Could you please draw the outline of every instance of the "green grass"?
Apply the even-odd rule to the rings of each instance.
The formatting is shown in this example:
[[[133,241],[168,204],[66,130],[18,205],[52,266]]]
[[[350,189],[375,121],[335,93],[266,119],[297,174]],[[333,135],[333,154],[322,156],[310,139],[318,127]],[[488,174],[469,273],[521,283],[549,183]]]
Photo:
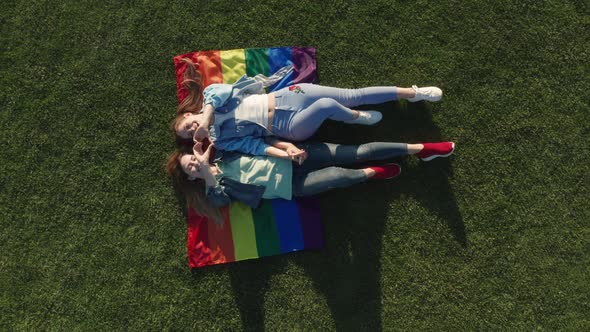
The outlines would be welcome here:
[[[296,1],[286,2],[182,1],[5,1],[0,4],[1,91],[0,107],[0,329],[5,330],[242,330],[563,330],[590,330],[590,179],[589,50],[590,6],[585,1]],[[434,104],[393,103],[383,106],[384,122],[373,128],[355,128],[334,124],[325,124],[317,138],[338,142],[454,140],[459,148],[452,158],[425,163],[406,158],[401,178],[385,183],[371,183],[321,196],[327,241],[325,249],[190,271],[186,261],[186,225],[181,207],[163,170],[163,161],[175,146],[168,129],[177,101],[172,56],[189,51],[291,45],[316,46],[321,83],[341,87],[373,85],[437,85],[445,89],[444,101]]]

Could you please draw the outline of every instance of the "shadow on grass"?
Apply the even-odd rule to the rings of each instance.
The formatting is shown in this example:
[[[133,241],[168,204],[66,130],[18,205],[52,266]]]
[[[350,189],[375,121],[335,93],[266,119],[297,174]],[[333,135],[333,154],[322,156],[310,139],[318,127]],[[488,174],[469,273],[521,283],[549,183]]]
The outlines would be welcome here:
[[[449,179],[453,176],[453,169],[451,164],[452,158],[438,158],[428,162],[419,161],[417,165],[411,166],[401,165],[405,171],[400,179],[399,192],[410,195],[433,213],[440,219],[445,221],[454,238],[462,247],[466,247],[468,243],[464,222],[459,210]],[[440,129],[434,122],[432,118],[432,104],[423,103],[407,104],[406,107],[393,114],[387,119],[395,134],[397,139],[412,143],[446,141],[451,139],[443,136]]]
[[[403,165],[402,177],[391,182],[374,182],[361,185],[351,189],[333,191],[319,196],[322,203],[322,213],[326,237],[326,248],[316,252],[307,252],[231,264],[228,268],[236,302],[239,308],[243,327],[248,330],[264,330],[264,301],[271,277],[282,270],[288,260],[302,266],[326,300],[337,330],[365,330],[378,331],[382,330],[381,317],[381,259],[383,232],[391,202],[399,199],[400,195],[410,195],[446,223],[455,240],[463,247],[467,246],[466,230],[448,178],[452,175],[452,167],[449,158],[441,158],[428,162],[407,162],[408,158],[395,160]],[[432,113],[427,104],[408,104],[390,103],[378,108],[384,113],[384,120],[377,127],[357,127],[351,132],[350,127],[332,123],[325,124],[314,140],[346,144],[375,141],[424,142],[444,140],[439,129],[432,120]]]
[[[376,190],[382,192],[386,188],[361,188],[353,193],[344,190],[322,196],[322,212],[326,235],[326,249],[319,253],[311,253],[302,260],[303,267],[325,297],[337,330],[357,331],[362,330],[381,331],[381,283],[380,264],[382,248],[382,239],[389,197],[382,195],[367,194]],[[370,206],[366,208],[358,208],[360,204],[365,204],[370,199]],[[375,184],[368,184],[363,187],[374,187]]]

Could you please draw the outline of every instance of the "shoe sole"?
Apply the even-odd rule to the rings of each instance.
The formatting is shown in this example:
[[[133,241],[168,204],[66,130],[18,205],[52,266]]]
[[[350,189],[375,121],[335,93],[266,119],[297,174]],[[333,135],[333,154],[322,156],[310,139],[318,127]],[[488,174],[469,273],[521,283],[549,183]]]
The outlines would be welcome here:
[[[365,123],[353,122],[357,119],[350,121],[342,121],[347,124],[360,125],[365,125],[369,126],[374,125],[378,123],[382,120],[382,115],[380,112],[376,111],[373,111],[379,113],[379,115],[376,115],[374,116],[379,118],[375,121],[371,123]]]
[[[371,123],[363,124],[366,125],[375,125],[381,121],[383,117],[384,116],[380,113],[382,112],[375,111],[377,115],[374,116],[377,118],[378,118],[375,122]]]
[[[371,123],[360,123],[360,125],[364,125],[369,126],[375,125],[381,121],[381,119],[378,120],[378,121]]]
[[[436,102],[440,101],[442,98],[442,96],[438,97],[430,98],[425,98],[414,100],[408,99],[409,102],[413,103],[421,101]]]
[[[452,143],[452,150],[448,154],[442,155],[434,155],[424,158],[419,158],[424,161],[429,161],[439,157],[447,157],[453,154],[455,147],[455,143]]]

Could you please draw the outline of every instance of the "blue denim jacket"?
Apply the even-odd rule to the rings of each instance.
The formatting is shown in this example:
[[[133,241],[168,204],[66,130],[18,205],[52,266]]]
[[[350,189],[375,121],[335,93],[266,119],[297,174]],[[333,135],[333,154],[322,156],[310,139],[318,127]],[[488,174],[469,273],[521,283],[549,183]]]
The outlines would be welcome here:
[[[222,207],[228,205],[233,201],[240,201],[255,209],[259,204],[265,190],[264,186],[259,185],[247,184],[236,181],[229,178],[222,177],[216,186],[208,187],[207,190],[206,195],[214,207]]]
[[[249,95],[264,93],[263,84],[245,75],[232,85],[226,84],[213,84],[207,87],[204,91],[204,104],[211,104],[215,110],[215,119],[213,124],[210,128],[210,136],[217,149],[229,151],[238,151],[249,154],[256,155],[266,155],[266,150],[269,146],[264,140],[264,136],[270,135],[270,131],[256,123],[245,120],[236,119],[234,115],[236,109],[245,97]]]
[[[281,68],[269,77],[259,74],[253,77],[248,77],[244,75],[232,85],[228,84],[212,84],[203,91],[204,97],[204,101],[203,105],[211,104],[215,110],[215,120],[213,125],[209,128],[211,139],[219,150],[236,151],[254,155],[266,155],[266,148],[270,146],[264,142],[263,138],[273,134],[265,128],[255,123],[248,121],[235,119],[234,113],[237,107],[247,95],[260,94],[265,93],[264,88],[277,87],[276,83],[280,85],[283,79],[289,78],[294,69],[292,64]]]

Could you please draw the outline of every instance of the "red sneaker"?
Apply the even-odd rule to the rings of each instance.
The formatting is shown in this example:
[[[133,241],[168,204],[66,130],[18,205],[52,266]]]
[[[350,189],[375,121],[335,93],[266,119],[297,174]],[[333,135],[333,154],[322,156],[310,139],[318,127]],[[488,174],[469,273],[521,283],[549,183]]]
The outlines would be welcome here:
[[[455,144],[454,142],[440,142],[438,143],[422,143],[424,146],[422,150],[415,155],[423,161],[429,161],[438,157],[448,157],[454,152]]]
[[[382,180],[389,179],[396,177],[401,174],[401,169],[400,165],[393,163],[389,164],[385,164],[387,165],[368,167],[375,171],[376,174],[371,177],[371,179],[378,179]]]

